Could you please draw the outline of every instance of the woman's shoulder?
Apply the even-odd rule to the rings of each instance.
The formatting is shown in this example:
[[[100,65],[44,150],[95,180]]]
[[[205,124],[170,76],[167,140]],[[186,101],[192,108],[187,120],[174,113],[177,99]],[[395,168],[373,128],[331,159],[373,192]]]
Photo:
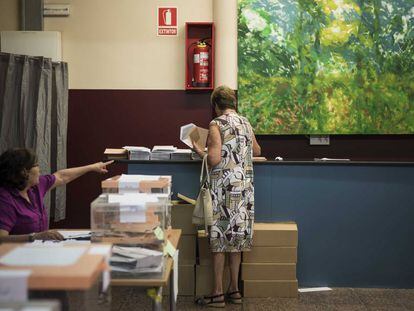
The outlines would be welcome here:
[[[214,118],[210,123],[210,125],[216,125],[220,126],[228,123],[227,119],[225,117],[221,116]]]
[[[45,195],[48,190],[54,185],[56,179],[55,175],[51,174],[45,174],[47,175],[43,175],[39,176],[39,181],[38,185],[35,186],[39,191],[42,195]]]

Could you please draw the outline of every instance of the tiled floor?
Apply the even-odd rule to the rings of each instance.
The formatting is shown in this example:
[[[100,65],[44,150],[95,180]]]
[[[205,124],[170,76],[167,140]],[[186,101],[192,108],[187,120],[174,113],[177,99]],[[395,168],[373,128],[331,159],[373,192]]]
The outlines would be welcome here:
[[[239,306],[233,305],[227,305],[225,310],[248,310],[261,311],[290,310],[311,311],[322,310],[333,311],[338,310],[351,311],[382,310],[386,311],[403,310],[414,310],[414,289],[366,289],[344,288],[335,288],[331,291],[322,292],[300,293],[298,299],[276,298],[264,298],[258,299],[254,298],[244,299],[244,304]],[[142,293],[134,289],[116,287],[112,289],[112,311],[147,310],[151,310],[151,301]],[[177,310],[201,310],[204,309],[193,304],[193,297],[179,297],[177,305]],[[164,297],[164,310],[168,310],[168,297]]]

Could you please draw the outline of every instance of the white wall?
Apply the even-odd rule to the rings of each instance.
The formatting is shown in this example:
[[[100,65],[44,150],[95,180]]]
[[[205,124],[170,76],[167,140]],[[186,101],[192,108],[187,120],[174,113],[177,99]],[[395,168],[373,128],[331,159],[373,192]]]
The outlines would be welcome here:
[[[237,43],[236,14],[237,0],[173,0],[168,1],[154,0],[45,0],[45,3],[70,3],[70,17],[44,17],[44,30],[62,31],[62,58],[69,63],[69,88],[74,89],[158,89],[179,90],[184,89],[185,67],[185,22],[210,21],[216,22],[216,85],[225,84],[237,89]],[[176,6],[178,10],[178,19],[179,33],[177,37],[157,37],[156,32],[156,14],[157,6]],[[0,30],[18,30],[19,21],[18,0],[0,0]]]
[[[116,1],[110,0],[71,0],[70,5],[70,16],[58,18],[44,18],[45,30],[57,30],[62,32],[63,59],[69,63],[69,87],[73,89],[184,89],[185,62],[184,47],[184,25],[186,21],[212,21],[212,0],[177,0],[173,1],[129,0]],[[157,37],[156,32],[157,5],[170,5],[178,7],[178,15],[179,35],[175,37]]]

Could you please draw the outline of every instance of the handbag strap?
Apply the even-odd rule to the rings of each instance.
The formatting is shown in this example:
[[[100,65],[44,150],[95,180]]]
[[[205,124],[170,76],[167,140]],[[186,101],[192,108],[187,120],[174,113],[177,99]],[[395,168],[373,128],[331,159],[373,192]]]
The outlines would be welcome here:
[[[207,157],[207,153],[203,158],[201,170],[200,177],[200,185],[203,181],[204,175],[204,168],[206,173],[208,183],[210,180],[210,176],[208,168]]]

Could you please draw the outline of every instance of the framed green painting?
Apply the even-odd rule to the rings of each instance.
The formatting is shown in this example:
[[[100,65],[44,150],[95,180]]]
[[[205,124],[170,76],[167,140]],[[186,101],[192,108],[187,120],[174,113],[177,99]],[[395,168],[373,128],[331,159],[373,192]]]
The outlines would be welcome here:
[[[414,0],[238,0],[238,91],[240,112],[250,120],[257,134],[414,134]]]

